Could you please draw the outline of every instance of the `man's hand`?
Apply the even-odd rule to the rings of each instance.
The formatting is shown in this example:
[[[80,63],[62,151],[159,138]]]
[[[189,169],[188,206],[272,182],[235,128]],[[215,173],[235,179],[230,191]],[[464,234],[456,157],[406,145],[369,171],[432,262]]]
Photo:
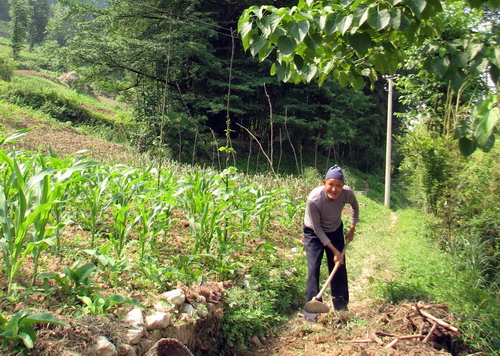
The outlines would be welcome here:
[[[334,263],[340,262],[340,264],[343,264],[344,262],[343,256],[341,252],[334,247],[332,243],[329,243],[329,244],[325,246],[330,249],[333,252],[334,256]]]
[[[346,234],[346,238],[350,243],[353,240],[354,236],[355,229],[355,225],[353,225],[355,224],[351,225],[350,229]]]
[[[334,255],[334,263],[340,262],[340,264],[344,264],[344,259],[342,253],[336,249],[335,248]]]

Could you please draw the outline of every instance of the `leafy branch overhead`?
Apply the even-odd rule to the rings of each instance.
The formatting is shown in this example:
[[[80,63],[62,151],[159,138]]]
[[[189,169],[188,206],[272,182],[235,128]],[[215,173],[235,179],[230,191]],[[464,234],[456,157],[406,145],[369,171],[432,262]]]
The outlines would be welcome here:
[[[326,1],[299,0],[297,5],[290,8],[279,8],[269,5],[248,7],[240,16],[238,26],[244,48],[260,60],[272,58],[271,74],[286,82],[301,83],[317,79],[320,86],[330,75],[343,86],[348,84],[358,90],[364,87],[366,77],[373,87],[380,75],[393,75],[401,69],[410,49],[416,47],[425,47],[427,56],[423,62],[423,69],[434,74],[437,79],[447,83],[457,92],[468,77],[486,75],[498,88],[500,76],[500,49],[495,31],[477,33],[471,30],[464,38],[448,40],[443,35],[444,28],[437,15],[443,12],[446,3],[439,0],[351,0]],[[472,135],[471,145],[487,151],[491,146],[485,143],[490,142],[498,117],[494,112],[493,116],[485,115],[474,117],[480,121],[488,117],[488,124],[479,122],[475,125],[488,128]],[[467,4],[472,8],[480,8],[483,4],[498,9],[500,0],[475,1],[471,0]]]

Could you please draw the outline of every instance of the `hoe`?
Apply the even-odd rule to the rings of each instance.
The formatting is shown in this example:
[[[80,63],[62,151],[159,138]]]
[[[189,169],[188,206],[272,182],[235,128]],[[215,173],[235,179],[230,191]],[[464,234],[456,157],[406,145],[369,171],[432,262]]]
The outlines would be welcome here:
[[[304,308],[306,312],[313,313],[327,313],[330,308],[325,304],[319,301],[322,295],[325,291],[333,278],[338,269],[340,265],[340,261],[337,261],[333,269],[325,283],[320,291],[316,296],[312,298],[312,300],[306,303]],[[349,241],[347,241],[342,252],[342,256],[344,256]]]

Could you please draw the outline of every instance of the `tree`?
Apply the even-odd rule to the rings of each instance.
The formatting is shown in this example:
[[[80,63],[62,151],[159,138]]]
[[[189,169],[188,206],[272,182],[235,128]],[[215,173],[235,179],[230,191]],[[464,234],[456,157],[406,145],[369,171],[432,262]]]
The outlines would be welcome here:
[[[26,41],[28,35],[28,31],[30,26],[31,20],[32,9],[26,0],[9,0],[10,8],[9,12],[11,20],[10,22],[11,40],[13,52],[13,56],[17,58],[22,47]]]
[[[49,13],[50,9],[49,4],[47,0],[28,0],[28,5],[32,8],[31,25],[29,28],[29,50],[32,51],[34,44],[40,44],[43,40],[45,36],[45,33],[49,18]]]
[[[253,6],[243,11],[238,24],[244,47],[253,55],[263,60],[273,55],[271,73],[283,81],[298,83],[308,82],[317,77],[320,85],[330,75],[343,85],[349,84],[359,90],[365,85],[365,77],[374,85],[379,75],[396,73],[406,57],[408,48],[426,45],[433,56],[424,63],[424,69],[435,74],[438,78],[450,82],[455,91],[461,87],[468,74],[477,75],[485,70],[498,88],[500,76],[500,53],[497,34],[477,36],[472,29],[459,40],[449,41],[443,37],[442,26],[437,15],[444,10],[440,0],[417,0],[413,1],[391,0],[346,0],[341,2],[301,0],[293,8],[277,8],[273,6]],[[486,104],[477,104],[473,140],[465,137],[466,133],[459,137],[463,141],[470,140],[472,147],[478,146],[486,151],[490,148],[498,116],[498,97],[494,97]],[[470,6],[490,5],[498,8],[499,0],[469,1]]]

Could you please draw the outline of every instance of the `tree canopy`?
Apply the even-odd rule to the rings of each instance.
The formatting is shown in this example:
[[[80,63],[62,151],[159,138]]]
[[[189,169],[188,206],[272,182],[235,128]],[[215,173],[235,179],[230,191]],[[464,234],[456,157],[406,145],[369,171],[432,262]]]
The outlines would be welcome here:
[[[270,5],[248,7],[241,15],[238,24],[244,48],[261,60],[272,59],[271,73],[286,82],[308,82],[317,77],[319,84],[331,76],[342,85],[349,84],[358,90],[364,87],[366,78],[373,87],[381,75],[394,75],[400,70],[412,48],[421,46],[429,54],[423,63],[423,68],[451,86],[457,93],[468,78],[474,76],[487,75],[495,88],[499,87],[500,71],[500,53],[498,27],[480,31],[476,28],[470,28],[459,36],[449,37],[439,16],[448,2],[436,0],[357,0],[325,1],[299,0],[296,6],[280,8]],[[475,121],[472,138],[468,137],[470,130],[456,131],[464,153],[470,153],[477,146],[488,152],[494,141],[494,130],[499,117],[498,97],[494,91],[488,99],[477,105],[474,114]],[[469,8],[485,6],[498,7],[500,2],[496,0],[484,1],[467,1]],[[467,126],[465,121],[461,127]]]

